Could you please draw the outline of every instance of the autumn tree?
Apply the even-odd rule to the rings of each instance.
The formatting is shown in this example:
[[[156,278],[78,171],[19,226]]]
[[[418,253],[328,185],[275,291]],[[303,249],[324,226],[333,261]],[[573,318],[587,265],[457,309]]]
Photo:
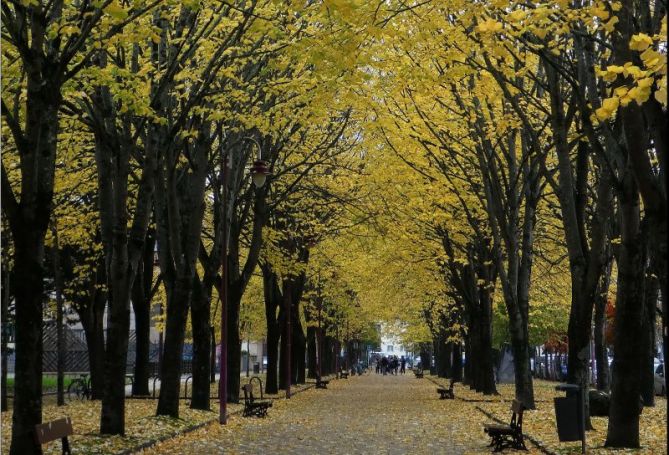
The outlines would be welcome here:
[[[62,104],[64,86],[87,66],[96,52],[94,41],[103,46],[112,37],[123,31],[126,25],[152,8],[154,3],[131,5],[123,20],[112,20],[120,5],[111,0],[97,4],[67,4],[63,2],[38,2],[2,4],[3,42],[12,60],[11,68],[13,87],[11,92],[3,91],[2,109],[3,118],[10,130],[20,160],[20,181],[13,187],[3,161],[2,178],[3,210],[7,218],[15,244],[15,260],[16,272],[25,278],[16,284],[16,335],[17,339],[15,400],[12,439],[10,453],[42,453],[32,434],[35,425],[41,422],[41,308],[43,285],[44,240],[51,217],[55,165],[59,128],[59,110]]]

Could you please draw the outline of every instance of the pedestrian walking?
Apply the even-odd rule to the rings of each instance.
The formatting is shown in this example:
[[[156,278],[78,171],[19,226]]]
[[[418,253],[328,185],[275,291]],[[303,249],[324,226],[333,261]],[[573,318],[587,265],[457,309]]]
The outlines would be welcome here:
[[[405,374],[406,370],[406,360],[404,356],[402,354],[400,361],[400,372],[401,374]]]

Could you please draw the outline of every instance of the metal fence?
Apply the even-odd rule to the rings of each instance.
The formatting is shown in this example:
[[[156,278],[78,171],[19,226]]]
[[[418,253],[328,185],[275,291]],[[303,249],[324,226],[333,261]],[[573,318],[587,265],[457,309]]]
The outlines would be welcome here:
[[[65,352],[65,373],[90,372],[88,348],[86,341],[84,329],[74,329],[64,326]],[[42,326],[43,334],[43,344],[42,365],[44,373],[53,373],[57,372],[58,353],[57,348],[57,333],[55,321],[44,321]],[[128,350],[126,364],[126,372],[132,374],[136,357],[136,332],[132,329],[129,334]],[[159,354],[159,348],[157,343],[150,343],[150,363],[153,369],[157,369]],[[8,354],[7,373],[15,373],[15,357],[12,350]],[[187,364],[191,362],[184,362],[184,368]]]

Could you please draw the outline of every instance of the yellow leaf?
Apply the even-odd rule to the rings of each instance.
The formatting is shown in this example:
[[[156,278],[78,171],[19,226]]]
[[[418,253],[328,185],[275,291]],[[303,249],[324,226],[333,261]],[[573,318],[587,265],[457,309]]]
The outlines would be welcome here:
[[[128,13],[116,0],[103,9],[105,12],[114,18],[120,20],[127,18]]]
[[[484,33],[488,32],[493,33],[499,31],[503,28],[502,24],[498,22],[493,19],[487,19],[487,20],[479,24],[476,28],[478,32]]]
[[[615,25],[615,24],[619,22],[619,20],[617,16],[613,16],[610,20],[605,23],[603,27],[606,31],[610,33],[614,31]]]
[[[619,105],[619,101],[618,97],[613,97],[611,98],[603,99],[602,108],[612,112],[616,110],[618,110],[617,109]]]
[[[611,97],[603,100],[601,107],[595,111],[597,118],[601,121],[611,118],[618,108],[620,101],[618,97]]]
[[[644,89],[652,86],[653,82],[654,82],[654,78],[650,77],[639,80],[637,83],[639,87],[640,88]]]
[[[618,74],[623,73],[625,69],[624,67],[613,65],[607,67],[607,72],[610,72]]]
[[[527,13],[523,10],[515,10],[507,15],[507,19],[512,22],[519,22],[525,18]]]
[[[641,33],[642,34],[633,35],[630,41],[629,45],[631,50],[643,51],[649,47],[652,43],[652,38],[645,34]]]
[[[650,87],[645,87],[643,88],[638,86],[633,88],[629,91],[627,96],[634,100],[639,105],[648,100],[650,96]]]
[[[545,38],[548,32],[549,31],[545,28],[543,28],[535,27],[533,31],[533,32],[538,38],[543,39]]]
[[[628,93],[628,89],[625,87],[619,87],[614,90],[614,94],[619,97],[623,97],[624,96]]]

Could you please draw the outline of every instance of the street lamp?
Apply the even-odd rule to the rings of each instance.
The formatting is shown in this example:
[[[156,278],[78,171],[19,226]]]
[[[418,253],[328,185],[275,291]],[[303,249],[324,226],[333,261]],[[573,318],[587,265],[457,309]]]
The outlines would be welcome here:
[[[246,137],[243,139],[253,141],[257,147],[258,151],[257,159],[253,163],[250,169],[252,180],[256,188],[261,188],[265,184],[267,176],[271,174],[270,173],[267,162],[262,159],[262,151],[261,147],[259,143],[255,138],[251,137]]]
[[[227,349],[228,345],[227,340],[227,311],[228,283],[227,270],[228,236],[228,210],[227,206],[228,200],[227,188],[228,184],[228,172],[229,164],[228,157],[223,148],[223,143],[221,143],[221,156],[222,160],[221,179],[221,183],[223,187],[223,218],[222,216],[223,230],[221,268],[222,269],[221,298],[222,305],[221,312],[221,345],[219,391],[219,423],[224,425],[227,421]],[[251,177],[256,188],[260,188],[265,184],[267,175],[270,174],[266,161],[262,160],[262,150],[258,141],[250,136],[243,139],[253,141],[256,145],[258,149],[258,155],[257,159],[250,168]]]
[[[267,175],[270,173],[268,169],[267,162],[263,160],[255,160],[251,168],[251,174],[253,182],[256,188],[261,188],[265,183]]]

